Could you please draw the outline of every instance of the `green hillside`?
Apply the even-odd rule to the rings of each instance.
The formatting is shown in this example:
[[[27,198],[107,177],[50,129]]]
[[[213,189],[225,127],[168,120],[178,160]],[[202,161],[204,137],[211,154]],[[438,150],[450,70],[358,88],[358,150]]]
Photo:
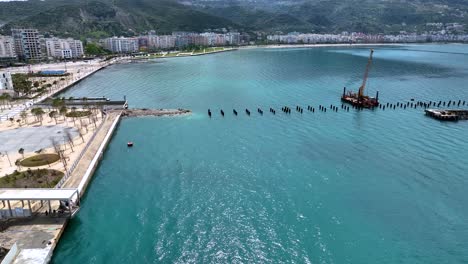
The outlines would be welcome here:
[[[32,2],[29,7],[25,2],[20,2],[22,7],[28,6],[28,8],[37,7],[37,11],[32,12],[30,16],[22,16],[18,14],[22,9],[13,5],[8,5],[11,11],[7,17],[8,21],[1,31],[8,34],[10,28],[23,26],[37,28],[42,31],[61,36],[73,36],[100,37],[116,35],[130,36],[143,31],[154,29],[160,32],[170,32],[174,30],[199,31],[220,28],[239,27],[229,20],[223,18],[198,11],[172,1],[130,0],[117,0],[112,2],[102,1],[78,1],[71,4],[64,4],[60,2],[53,4],[49,3],[43,6],[36,2]],[[0,2],[0,8],[3,12],[7,12],[2,6]]]
[[[219,7],[199,7],[202,11],[225,17],[240,25],[251,25],[255,30],[276,31],[329,32],[354,31],[373,33],[394,33],[402,30],[413,31],[426,30],[425,24],[436,22],[448,23],[456,22],[468,25],[468,1],[462,0],[414,0],[410,1],[396,0],[317,0],[315,1],[295,2],[295,4],[284,5],[283,0],[280,5],[271,5],[262,9],[256,8],[249,8],[249,3],[235,6]]]
[[[396,33],[402,30],[417,32],[429,30],[425,23],[441,22],[446,23],[456,22],[468,25],[468,1],[464,0],[312,0],[305,1],[263,0],[252,1],[234,0],[205,1],[201,0],[184,1],[182,5],[175,0],[75,0],[70,1],[60,0],[30,0],[25,2],[0,2],[0,23],[7,23],[1,30],[5,34],[9,34],[9,28],[17,26],[30,26],[60,36],[101,37],[115,35],[133,35],[153,29],[159,32],[184,31],[201,31],[220,28],[233,28],[244,31],[286,32],[293,31],[322,33],[327,32],[355,31],[371,33]]]

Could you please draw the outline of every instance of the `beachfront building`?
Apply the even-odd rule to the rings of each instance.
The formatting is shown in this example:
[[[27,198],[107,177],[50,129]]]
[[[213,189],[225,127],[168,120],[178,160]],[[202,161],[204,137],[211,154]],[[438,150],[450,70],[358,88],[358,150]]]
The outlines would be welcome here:
[[[0,72],[0,95],[4,93],[13,94],[14,92],[12,78],[10,73],[8,72]]]
[[[236,32],[230,32],[226,34],[225,35],[225,40],[228,45],[230,45],[235,46],[240,44],[241,42],[241,40],[240,33]]]
[[[47,52],[47,56],[51,58],[67,59],[78,58],[83,57],[84,53],[83,45],[81,41],[70,38],[66,39],[53,38],[45,39],[45,43]]]
[[[29,60],[36,61],[43,59],[43,56],[41,44],[41,38],[37,29],[12,29],[12,36],[14,40],[14,45],[16,54],[17,54],[19,59],[29,61]]]
[[[175,47],[175,43],[176,37],[171,35],[158,35],[160,36],[154,35],[149,35],[148,38],[148,46],[149,48],[158,49],[171,49]]]
[[[103,46],[107,49],[115,53],[128,53],[137,52],[139,48],[138,43],[138,38],[115,37],[114,37],[110,38],[108,38],[103,40]]]
[[[0,34],[0,65],[5,66],[9,65],[17,60],[17,58],[14,46],[14,41],[12,37],[8,36],[1,36]]]
[[[175,45],[177,48],[181,48],[186,47],[192,44],[191,41],[191,35],[193,35],[197,33],[189,32],[173,32],[172,35],[173,36],[175,37]]]
[[[413,43],[436,42],[464,42],[468,41],[468,35],[454,34],[448,34],[443,30],[436,32],[419,34],[413,33],[400,32],[400,34],[394,35],[372,34],[368,34],[357,32],[343,32],[340,34],[305,34],[294,32],[284,35],[271,35],[267,36],[267,40],[272,43],[297,44],[309,44],[332,43]]]
[[[16,54],[15,50],[14,41],[13,37],[7,36],[1,36],[0,34],[0,58],[16,58]]]

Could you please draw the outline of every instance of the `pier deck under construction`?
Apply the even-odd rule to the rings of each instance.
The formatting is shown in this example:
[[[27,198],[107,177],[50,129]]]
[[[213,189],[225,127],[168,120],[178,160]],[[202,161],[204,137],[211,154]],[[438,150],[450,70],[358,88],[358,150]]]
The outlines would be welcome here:
[[[436,119],[444,121],[453,121],[464,120],[468,120],[468,110],[453,110],[433,109],[427,109],[426,111],[425,109],[426,116],[427,115]]]

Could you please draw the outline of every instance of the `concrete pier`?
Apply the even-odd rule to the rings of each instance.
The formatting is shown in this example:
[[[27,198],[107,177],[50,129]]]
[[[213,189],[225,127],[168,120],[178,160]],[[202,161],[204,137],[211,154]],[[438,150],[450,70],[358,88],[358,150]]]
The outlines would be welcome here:
[[[144,108],[142,109],[128,109],[123,111],[122,114],[123,117],[129,117],[148,116],[171,116],[178,115],[191,114],[191,111],[186,109],[148,109]]]

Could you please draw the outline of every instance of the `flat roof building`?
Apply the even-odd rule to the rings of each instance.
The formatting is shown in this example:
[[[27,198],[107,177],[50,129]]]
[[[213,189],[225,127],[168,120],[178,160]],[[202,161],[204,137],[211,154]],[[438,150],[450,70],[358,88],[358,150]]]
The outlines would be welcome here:
[[[11,29],[16,53],[19,59],[28,61],[29,60],[37,61],[43,59],[43,55],[41,46],[40,37],[39,33],[37,29]]]
[[[105,48],[115,53],[128,53],[137,52],[139,47],[138,44],[138,38],[115,37],[114,37],[110,38],[104,39],[103,43]]]
[[[16,56],[14,41],[13,37],[9,36],[1,36],[0,34],[0,58],[15,58]]]
[[[12,78],[10,72],[0,72],[0,95],[4,93],[13,94],[14,92]]]
[[[47,38],[45,42],[47,54],[48,57],[64,59],[78,58],[83,57],[84,53],[83,45],[81,41],[70,38],[66,39],[54,38]]]

